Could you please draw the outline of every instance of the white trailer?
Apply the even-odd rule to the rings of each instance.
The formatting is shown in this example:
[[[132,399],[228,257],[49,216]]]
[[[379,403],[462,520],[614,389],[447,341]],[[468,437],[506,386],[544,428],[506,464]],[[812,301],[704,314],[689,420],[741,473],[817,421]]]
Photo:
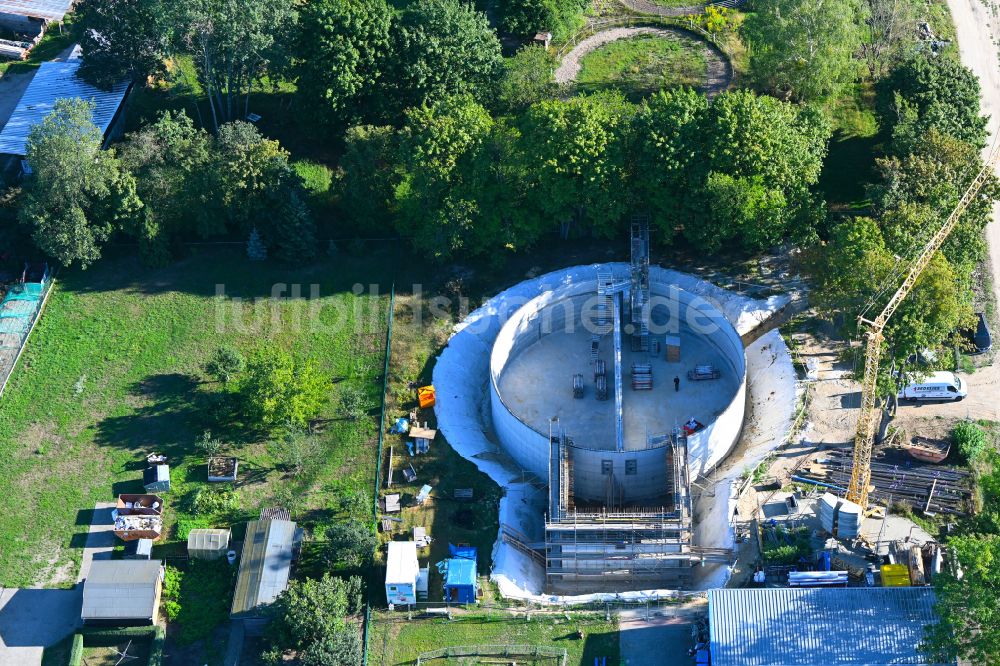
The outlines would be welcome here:
[[[388,543],[387,568],[385,583],[386,596],[388,604],[404,605],[415,604],[417,600],[417,581],[420,574],[416,543],[412,541],[406,542],[393,541]]]

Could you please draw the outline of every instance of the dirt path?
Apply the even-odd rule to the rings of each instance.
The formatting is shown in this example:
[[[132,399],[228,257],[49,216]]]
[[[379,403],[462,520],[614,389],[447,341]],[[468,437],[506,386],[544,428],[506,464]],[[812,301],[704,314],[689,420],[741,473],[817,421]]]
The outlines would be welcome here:
[[[575,81],[580,72],[582,58],[593,51],[612,42],[641,35],[654,35],[670,38],[696,38],[683,31],[664,28],[646,27],[620,27],[605,30],[583,40],[564,56],[554,75],[555,82],[559,84],[567,84]],[[703,47],[707,64],[706,78],[700,88],[710,97],[728,88],[732,78],[732,71],[728,61],[718,49],[710,44],[704,42]]]
[[[988,152],[997,138],[1000,127],[1000,64],[996,44],[1000,42],[1000,19],[986,7],[982,0],[947,0],[956,28],[961,61],[979,77],[981,88],[982,112],[989,116],[990,145],[984,150],[984,155]],[[995,300],[1000,304],[1000,204],[995,204],[992,224],[987,229],[990,245],[990,257],[992,268]]]

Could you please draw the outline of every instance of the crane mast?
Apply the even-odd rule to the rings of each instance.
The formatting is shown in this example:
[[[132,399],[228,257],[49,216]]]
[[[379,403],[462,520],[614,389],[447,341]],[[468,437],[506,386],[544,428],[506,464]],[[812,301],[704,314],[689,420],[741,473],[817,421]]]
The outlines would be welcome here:
[[[912,264],[904,280],[880,313],[872,320],[859,316],[859,328],[864,329],[865,345],[865,363],[861,395],[861,406],[854,446],[852,472],[846,498],[867,510],[871,476],[871,460],[876,434],[880,424],[880,412],[877,408],[877,389],[878,373],[885,327],[889,320],[912,289],[927,266],[953,230],[962,215],[979,193],[1000,155],[1000,148],[995,148],[944,223],[926,244]]]

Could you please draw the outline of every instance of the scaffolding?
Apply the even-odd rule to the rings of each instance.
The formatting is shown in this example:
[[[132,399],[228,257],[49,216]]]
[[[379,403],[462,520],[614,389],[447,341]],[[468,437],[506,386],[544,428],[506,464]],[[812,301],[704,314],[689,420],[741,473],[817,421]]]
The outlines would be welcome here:
[[[558,421],[554,420],[550,429],[549,510],[546,517],[544,545],[547,593],[568,594],[598,591],[620,591],[655,588],[684,588],[690,585],[693,565],[705,561],[724,561],[728,554],[711,552],[692,547],[692,529],[690,486],[685,438],[668,436],[661,440],[668,483],[658,505],[625,507],[612,498],[602,507],[576,506],[573,490],[573,445],[565,436]],[[619,483],[609,476],[609,488],[614,489]]]
[[[631,232],[630,299],[630,319],[632,327],[632,351],[650,352],[649,314],[648,307],[650,299],[650,280],[649,275],[650,263],[649,218],[645,215],[636,215],[632,217]]]

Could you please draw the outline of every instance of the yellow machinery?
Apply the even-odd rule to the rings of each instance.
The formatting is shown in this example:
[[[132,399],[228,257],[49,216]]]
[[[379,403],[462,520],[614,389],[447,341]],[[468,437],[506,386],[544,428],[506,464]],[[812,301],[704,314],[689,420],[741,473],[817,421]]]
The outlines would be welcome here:
[[[910,292],[933,257],[953,230],[961,216],[978,194],[1000,156],[1000,149],[995,147],[987,161],[965,192],[940,229],[931,237],[912,264],[904,280],[880,313],[873,319],[859,318],[859,327],[865,331],[865,366],[862,384],[861,405],[853,454],[852,473],[846,498],[860,505],[863,510],[867,510],[871,476],[871,457],[876,434],[880,424],[880,412],[877,408],[877,380],[885,326],[898,307]]]

